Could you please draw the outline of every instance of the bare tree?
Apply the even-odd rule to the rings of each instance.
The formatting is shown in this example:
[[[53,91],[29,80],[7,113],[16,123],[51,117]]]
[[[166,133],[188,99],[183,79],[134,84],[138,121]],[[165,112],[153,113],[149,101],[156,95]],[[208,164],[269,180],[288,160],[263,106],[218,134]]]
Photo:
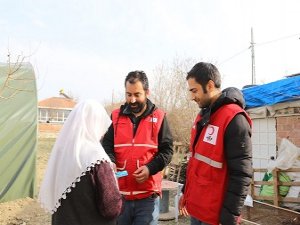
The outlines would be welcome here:
[[[111,101],[104,101],[103,104],[106,110],[110,115],[111,113],[114,109],[115,109],[119,108],[123,103],[124,105],[124,96],[119,93],[115,94],[114,90],[112,90],[112,92]]]
[[[33,92],[33,90],[30,90],[26,88],[28,82],[33,82],[33,79],[28,77],[27,78],[25,74],[20,74],[20,70],[24,64],[25,56],[18,55],[16,60],[15,62],[11,62],[11,56],[9,52],[7,56],[8,58],[7,63],[5,67],[0,72],[0,101],[12,98],[18,93],[21,92]]]
[[[188,145],[190,137],[190,132],[192,125],[194,119],[199,110],[196,104],[190,101],[188,90],[187,92],[186,75],[187,73],[195,63],[195,60],[189,59],[183,60],[176,58],[170,67],[166,65],[162,65],[158,66],[154,72],[155,76],[154,77],[155,82],[152,86],[152,99],[155,103],[157,105],[166,111],[168,115],[168,120],[175,140],[183,143]]]
[[[164,110],[167,114],[168,119],[175,141],[181,142],[184,146],[188,145],[190,137],[190,132],[194,119],[196,115],[199,111],[197,104],[191,102],[189,98],[189,94],[187,90],[186,77],[187,71],[189,71],[195,63],[195,60],[189,59],[182,60],[177,58],[173,60],[171,67],[166,64],[162,64],[156,67],[154,71],[154,77],[153,82],[151,85],[151,93],[150,97],[156,105]],[[112,99],[112,102],[104,104],[109,114],[114,109],[119,107],[124,101],[119,99],[117,101]]]

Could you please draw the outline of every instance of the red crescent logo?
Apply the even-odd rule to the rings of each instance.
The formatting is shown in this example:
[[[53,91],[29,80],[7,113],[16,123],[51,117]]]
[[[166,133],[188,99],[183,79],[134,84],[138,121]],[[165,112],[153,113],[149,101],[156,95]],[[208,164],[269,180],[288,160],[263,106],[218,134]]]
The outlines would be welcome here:
[[[208,132],[209,135],[213,135],[215,129],[213,128],[215,127],[209,127],[211,128],[211,132],[210,133]]]

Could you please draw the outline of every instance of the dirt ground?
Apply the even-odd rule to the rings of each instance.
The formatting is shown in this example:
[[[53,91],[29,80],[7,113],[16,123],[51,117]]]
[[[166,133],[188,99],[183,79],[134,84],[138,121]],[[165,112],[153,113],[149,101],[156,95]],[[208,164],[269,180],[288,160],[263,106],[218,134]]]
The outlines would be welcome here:
[[[0,203],[0,225],[45,225],[50,224],[50,216],[44,212],[44,210],[40,208],[40,206],[36,199],[27,198],[23,199],[20,199],[13,201],[2,203]],[[36,172],[37,190],[39,190],[40,183],[42,179],[47,163],[50,151],[54,143],[54,139],[39,139],[38,144],[37,156],[36,165]]]
[[[50,215],[46,213],[40,207],[40,206],[36,199],[27,198],[21,199],[4,203],[0,203],[0,225],[51,225],[51,220]],[[279,210],[274,209],[274,208],[258,204],[255,204],[253,208],[244,208],[243,213],[243,219],[252,221],[253,223],[243,221],[242,225],[258,224],[263,225],[300,225],[300,214],[296,214],[292,212]],[[55,140],[50,138],[41,138],[38,143],[37,158],[37,170],[36,174],[37,178],[37,192],[39,189],[40,183],[43,177],[49,155]],[[189,218],[184,218],[180,217],[178,223],[174,220],[164,221],[160,221],[158,225],[189,225]],[[171,199],[170,206],[174,205]]]
[[[51,219],[50,215],[45,212],[40,206],[36,199],[26,198],[24,199],[20,199],[13,201],[2,203],[0,203],[0,225],[51,225]],[[48,159],[55,140],[56,139],[50,138],[40,138],[38,142],[36,169],[37,191],[39,190],[40,184],[46,168]],[[159,225],[173,225],[178,224],[187,225],[189,224],[189,220],[186,218],[180,218],[177,224],[174,220],[166,221],[160,221]]]
[[[273,206],[266,204],[262,203],[254,202],[254,206],[253,208],[249,207],[244,207],[243,212],[243,218],[259,224],[266,225],[299,225],[300,223],[300,214],[297,212],[280,208],[276,208]]]

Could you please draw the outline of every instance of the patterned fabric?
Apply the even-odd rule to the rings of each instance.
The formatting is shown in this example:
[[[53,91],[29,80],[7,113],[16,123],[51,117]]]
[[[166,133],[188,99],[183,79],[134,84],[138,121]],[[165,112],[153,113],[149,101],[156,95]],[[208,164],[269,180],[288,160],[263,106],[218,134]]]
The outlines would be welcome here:
[[[122,207],[122,199],[115,182],[115,177],[108,162],[104,162],[95,166],[91,171],[81,178],[81,180],[71,192],[67,194],[66,199],[61,199],[61,205],[58,209],[52,216],[52,225],[116,225],[116,217],[120,214]]]

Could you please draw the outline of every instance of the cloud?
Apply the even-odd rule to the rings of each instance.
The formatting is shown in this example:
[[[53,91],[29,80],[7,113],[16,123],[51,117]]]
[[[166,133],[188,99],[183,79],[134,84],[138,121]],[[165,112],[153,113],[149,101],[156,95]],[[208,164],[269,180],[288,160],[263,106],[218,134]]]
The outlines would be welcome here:
[[[113,89],[122,89],[122,81],[124,73],[123,69],[125,66],[121,66],[119,62],[117,67],[115,62],[109,61],[96,55],[64,48],[60,46],[42,46],[35,57],[33,57],[35,61],[34,65],[37,69],[38,73],[38,78],[39,98],[44,98],[58,95],[57,94],[59,89],[63,88],[67,91],[74,93],[78,97],[84,98],[88,97],[92,97],[100,99],[105,99],[110,98]]]
[[[186,3],[179,0],[153,1],[91,1],[86,2],[76,1],[65,1],[58,4],[54,1],[41,1],[31,6],[27,0],[23,7],[16,12],[23,16],[16,17],[6,14],[10,20],[3,16],[0,20],[0,28],[2,32],[0,43],[5,43],[0,46],[2,61],[6,61],[5,55],[8,47],[13,55],[21,54],[29,57],[30,62],[34,65],[38,80],[39,98],[44,98],[56,95],[61,88],[73,92],[80,97],[93,97],[110,99],[112,90],[123,95],[124,90],[123,81],[129,71],[140,69],[145,70],[150,77],[155,67],[165,61],[170,62],[176,57],[189,58],[214,62],[221,62],[229,58],[224,64],[217,65],[224,76],[224,83],[230,86],[242,86],[251,82],[251,50],[247,49],[250,45],[250,29],[253,25],[255,42],[259,43],[300,32],[297,24],[300,19],[300,2],[296,0],[291,0],[287,2],[279,0],[267,1],[250,0],[244,1],[235,0],[223,1],[215,0],[204,2],[190,0]],[[281,77],[285,74],[299,72],[298,53],[300,49],[300,40],[287,39],[282,41],[255,47],[257,81],[264,81],[268,82]],[[230,57],[245,49],[243,53],[231,58]]]
[[[46,28],[46,24],[41,20],[36,19],[32,20],[32,23],[36,26],[40,28]]]

